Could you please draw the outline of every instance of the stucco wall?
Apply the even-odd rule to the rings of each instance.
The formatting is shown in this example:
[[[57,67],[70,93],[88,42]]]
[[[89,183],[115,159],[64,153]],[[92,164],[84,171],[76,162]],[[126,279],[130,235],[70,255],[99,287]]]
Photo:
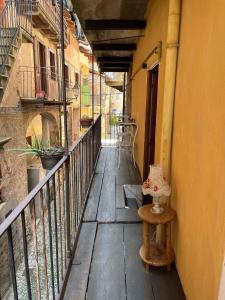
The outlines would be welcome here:
[[[183,1],[182,18],[175,107],[172,167],[172,206],[176,209],[178,216],[174,234],[177,267],[188,299],[195,300],[217,300],[225,243],[225,186],[224,182],[225,156],[225,140],[224,136],[225,128],[225,45],[224,37],[225,27],[225,2],[217,0],[213,1],[208,0],[190,1]]]
[[[179,54],[176,86],[173,141],[172,148],[172,189],[171,204],[177,212],[178,218],[173,228],[173,243],[175,248],[177,269],[186,295],[188,300],[216,300],[218,295],[225,245],[225,188],[223,175],[225,167],[225,141],[224,137],[225,127],[225,61],[224,57],[225,49],[224,37],[225,27],[225,2],[220,0],[213,1],[207,0],[191,1],[183,1]],[[133,70],[134,72],[159,39],[163,42],[162,58],[159,65],[159,79],[158,102],[156,136],[156,163],[160,162],[160,134],[163,129],[161,123],[161,115],[163,104],[163,93],[165,57],[165,43],[167,28],[168,1],[155,0],[150,2],[147,28],[145,32],[145,37],[141,39],[134,57],[134,65]],[[137,143],[136,159],[141,172],[143,168],[145,119],[147,82],[147,71],[141,70],[132,83],[132,115],[136,120],[139,127]]]
[[[159,66],[158,99],[156,129],[156,133],[157,137],[156,142],[156,162],[159,162],[160,137],[161,127],[161,119],[163,96],[164,77],[165,59],[165,43],[167,32],[168,10],[168,0],[155,0],[150,2],[147,20],[147,27],[144,33],[144,37],[139,40],[138,44],[138,48],[134,55],[133,74],[143,62],[152,49],[156,46],[159,41],[162,41],[162,54]],[[147,71],[143,69],[134,78],[132,82],[132,98],[131,111],[132,117],[136,120],[138,127],[138,132],[136,142],[135,156],[141,175],[143,171],[144,149],[145,123],[146,117],[147,84]],[[148,62],[148,67],[150,67],[159,59],[155,56],[152,56]]]

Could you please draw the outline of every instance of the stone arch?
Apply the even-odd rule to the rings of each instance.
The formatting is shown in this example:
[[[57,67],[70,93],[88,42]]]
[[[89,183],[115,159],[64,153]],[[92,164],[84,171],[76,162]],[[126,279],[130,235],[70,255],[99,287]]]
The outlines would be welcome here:
[[[31,144],[33,136],[34,137],[36,137],[42,142],[43,146],[49,147],[49,146],[53,147],[59,145],[59,131],[56,119],[51,113],[47,112],[42,112],[37,114],[32,118],[28,124],[26,132],[26,139],[29,144]]]

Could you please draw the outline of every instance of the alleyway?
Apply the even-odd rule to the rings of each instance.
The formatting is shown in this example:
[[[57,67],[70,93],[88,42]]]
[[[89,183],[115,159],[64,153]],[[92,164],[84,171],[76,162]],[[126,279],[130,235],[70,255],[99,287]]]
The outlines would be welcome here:
[[[129,158],[124,155],[122,161],[120,169],[117,168],[116,150],[112,148],[103,148],[100,155],[89,197],[85,214],[78,246],[71,270],[64,299],[69,300],[121,300],[125,299],[132,300],[181,300],[185,299],[177,272],[173,266],[171,272],[167,272],[165,268],[151,268],[150,272],[146,272],[139,256],[139,249],[142,243],[142,226],[137,214],[137,204],[135,199],[127,198],[127,204],[130,208],[125,208],[122,186],[124,184],[140,184],[140,179]]]

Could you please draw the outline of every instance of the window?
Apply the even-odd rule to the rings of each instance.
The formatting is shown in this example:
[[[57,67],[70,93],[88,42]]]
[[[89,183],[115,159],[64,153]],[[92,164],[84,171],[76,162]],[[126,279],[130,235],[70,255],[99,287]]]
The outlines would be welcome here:
[[[69,66],[67,65],[64,66],[64,71],[65,81],[67,88],[69,85]]]
[[[55,59],[55,55],[51,50],[50,52],[50,72],[51,76],[50,74],[52,80],[56,80],[56,70]]]

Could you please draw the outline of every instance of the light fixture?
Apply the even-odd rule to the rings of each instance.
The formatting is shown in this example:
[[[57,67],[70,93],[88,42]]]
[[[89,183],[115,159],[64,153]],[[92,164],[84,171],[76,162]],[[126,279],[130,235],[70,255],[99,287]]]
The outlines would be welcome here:
[[[146,180],[143,184],[142,187],[142,191],[144,195],[150,195],[153,197],[153,201],[154,205],[151,209],[151,212],[156,214],[163,213],[164,209],[160,205],[160,197],[163,196],[169,196],[171,192],[171,190],[169,184],[168,184],[163,176],[163,172],[161,167],[157,165],[150,165],[150,172],[147,179]]]
[[[76,101],[77,99],[80,94],[80,85],[76,82],[73,87],[72,90],[74,94]]]

